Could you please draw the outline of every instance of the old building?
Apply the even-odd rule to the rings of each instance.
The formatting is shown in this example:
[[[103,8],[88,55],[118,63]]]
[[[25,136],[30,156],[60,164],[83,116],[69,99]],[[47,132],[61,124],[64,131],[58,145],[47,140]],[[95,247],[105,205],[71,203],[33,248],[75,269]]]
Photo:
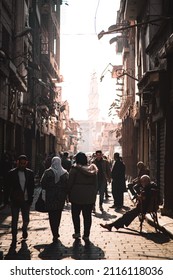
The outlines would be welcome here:
[[[1,0],[0,5],[0,92],[0,152],[11,151],[17,155],[23,152],[27,154],[33,168],[37,169],[38,158],[42,155],[57,151],[57,143],[56,139],[57,135],[61,112],[61,99],[59,96],[60,91],[56,84],[61,83],[60,66],[60,6],[62,1],[49,0],[39,1],[34,0],[10,1],[5,1]]]
[[[137,1],[131,0],[121,0],[116,23],[109,27],[108,31],[103,31],[97,36],[100,40],[105,34],[112,34],[113,38],[109,41],[116,44],[116,49],[121,51],[123,60],[122,67],[117,68],[116,64],[113,68],[113,77],[121,81],[123,86],[120,106],[118,114],[122,121],[122,150],[123,156],[127,169],[127,175],[129,178],[134,177],[136,165],[137,161],[142,160],[145,164],[149,166],[151,178],[156,181],[160,188],[160,196],[163,203],[162,214],[173,215],[173,196],[171,172],[172,170],[172,155],[173,151],[172,144],[171,124],[173,120],[172,109],[172,75],[173,35],[173,5],[172,1],[150,0]]]

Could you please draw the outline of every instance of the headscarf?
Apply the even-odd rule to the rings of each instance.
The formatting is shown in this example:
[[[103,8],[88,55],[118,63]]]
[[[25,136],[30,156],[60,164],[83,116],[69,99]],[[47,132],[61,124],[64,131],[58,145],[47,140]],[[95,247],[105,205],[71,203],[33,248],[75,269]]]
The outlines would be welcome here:
[[[51,165],[50,169],[54,172],[55,178],[55,185],[60,179],[60,178],[63,174],[67,173],[67,170],[64,169],[61,164],[61,159],[57,156],[56,156],[52,158]]]

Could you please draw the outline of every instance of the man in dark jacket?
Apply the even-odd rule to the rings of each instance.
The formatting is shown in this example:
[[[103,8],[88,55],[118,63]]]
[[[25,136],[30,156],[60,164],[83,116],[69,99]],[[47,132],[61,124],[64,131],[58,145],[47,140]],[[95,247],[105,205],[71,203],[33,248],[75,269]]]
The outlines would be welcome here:
[[[126,190],[125,177],[125,165],[119,155],[119,153],[114,153],[114,159],[115,161],[111,172],[112,182],[112,193],[114,201],[113,207],[112,205],[111,208],[121,209],[123,205],[124,199],[124,191]]]
[[[107,185],[107,181],[109,184],[111,181],[111,170],[109,162],[105,159],[104,160],[102,152],[101,150],[97,150],[96,153],[96,158],[93,162],[97,167],[98,168],[97,179],[98,184],[99,198],[99,207],[101,211],[103,211],[103,207],[104,195]]]
[[[121,217],[119,218],[115,221],[111,223],[107,224],[100,224],[100,226],[110,231],[111,231],[113,226],[114,227],[117,229],[125,227],[124,226],[128,227],[131,223],[140,213],[145,214],[150,206],[151,205],[153,192],[158,191],[159,189],[157,185],[153,182],[151,182],[150,177],[147,175],[143,175],[140,179],[140,191],[137,195],[137,198],[138,202],[135,208],[132,209],[127,212]],[[157,204],[159,204],[159,192],[157,192],[158,195],[157,200]]]
[[[34,187],[35,187],[34,182],[34,172],[26,167],[28,162],[27,159],[26,155],[20,155],[17,162],[17,167],[13,169],[10,170],[8,174],[8,178],[5,184],[5,204],[10,204],[11,208],[12,220],[12,241],[11,245],[12,247],[16,247],[17,237],[17,228],[19,216],[19,212],[21,211],[23,223],[22,230],[23,234],[22,235],[23,239],[26,239],[28,235],[27,230],[29,222],[29,217],[30,207],[32,203],[33,199]]]

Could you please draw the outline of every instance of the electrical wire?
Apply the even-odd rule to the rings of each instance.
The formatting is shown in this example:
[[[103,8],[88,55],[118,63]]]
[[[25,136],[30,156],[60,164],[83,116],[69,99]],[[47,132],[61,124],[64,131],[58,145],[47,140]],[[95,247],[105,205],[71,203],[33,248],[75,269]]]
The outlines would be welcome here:
[[[100,0],[98,0],[98,1],[95,13],[94,22],[94,27],[95,33],[97,36],[96,26],[97,14],[100,3]]]

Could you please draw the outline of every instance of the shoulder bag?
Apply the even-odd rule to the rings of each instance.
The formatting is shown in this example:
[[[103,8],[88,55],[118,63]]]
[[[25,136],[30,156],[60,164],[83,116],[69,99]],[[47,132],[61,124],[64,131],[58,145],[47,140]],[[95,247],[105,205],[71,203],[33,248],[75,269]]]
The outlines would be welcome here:
[[[42,189],[35,204],[35,210],[39,212],[47,212],[45,205],[45,202],[42,198]]]

